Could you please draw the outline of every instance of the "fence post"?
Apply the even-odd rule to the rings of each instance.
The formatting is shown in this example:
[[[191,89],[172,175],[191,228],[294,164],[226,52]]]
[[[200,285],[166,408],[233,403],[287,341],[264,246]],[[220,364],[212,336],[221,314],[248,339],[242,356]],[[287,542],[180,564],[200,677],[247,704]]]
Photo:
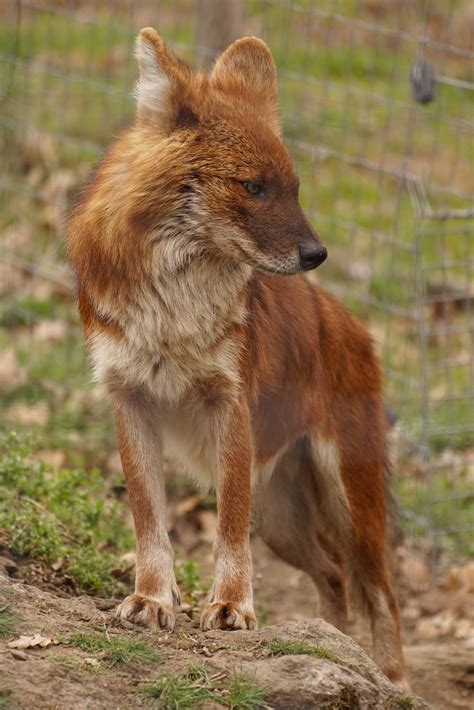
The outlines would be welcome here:
[[[197,16],[197,28],[196,47],[202,68],[208,69],[217,55],[222,52],[225,48],[241,35],[241,30],[243,10],[243,0],[197,0],[196,6]]]

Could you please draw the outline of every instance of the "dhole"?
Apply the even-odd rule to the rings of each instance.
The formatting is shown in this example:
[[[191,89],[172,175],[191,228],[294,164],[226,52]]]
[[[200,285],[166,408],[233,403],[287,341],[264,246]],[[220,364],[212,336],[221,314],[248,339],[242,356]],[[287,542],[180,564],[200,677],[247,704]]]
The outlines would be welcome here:
[[[298,179],[282,139],[277,107],[276,70],[265,42],[249,37],[236,41],[220,56],[209,74],[195,72],[174,56],[154,29],[143,29],[136,44],[140,75],[136,91],[138,108],[135,123],[119,137],[97,169],[71,219],[67,248],[77,277],[77,295],[86,338],[97,380],[106,386],[113,408],[121,457],[136,529],[137,549],[136,591],[118,606],[118,617],[168,630],[174,626],[173,604],[180,601],[165,520],[165,488],[162,447],[203,485],[216,487],[218,508],[214,586],[201,618],[202,629],[254,629],[257,623],[253,607],[249,528],[252,508],[256,529],[277,556],[310,574],[320,593],[323,616],[343,630],[346,623],[346,579],[351,579],[371,619],[376,661],[390,679],[402,682],[404,674],[398,612],[386,565],[386,502],[383,477],[387,462],[380,370],[367,332],[334,297],[309,283],[301,272],[320,266],[327,254],[298,204]]]

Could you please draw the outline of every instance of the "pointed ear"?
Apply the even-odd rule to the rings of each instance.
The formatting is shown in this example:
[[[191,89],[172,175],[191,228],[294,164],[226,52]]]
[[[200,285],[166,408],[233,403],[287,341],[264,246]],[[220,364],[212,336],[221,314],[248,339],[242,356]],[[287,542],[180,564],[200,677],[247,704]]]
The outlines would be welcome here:
[[[246,37],[236,41],[225,50],[222,55],[218,58],[210,75],[211,86],[228,93],[241,94],[261,111],[265,111],[265,116],[274,130],[279,134],[281,129],[278,113],[278,97],[276,68],[270,51],[264,41],[255,37]]]
[[[137,100],[137,115],[139,119],[151,123],[167,131],[171,131],[177,128],[198,123],[198,118],[195,109],[196,100],[193,94],[191,82],[192,75],[191,70],[170,51],[157,31],[152,28],[144,28],[139,33],[136,45],[136,56],[139,67],[139,77],[135,91],[135,96]]]

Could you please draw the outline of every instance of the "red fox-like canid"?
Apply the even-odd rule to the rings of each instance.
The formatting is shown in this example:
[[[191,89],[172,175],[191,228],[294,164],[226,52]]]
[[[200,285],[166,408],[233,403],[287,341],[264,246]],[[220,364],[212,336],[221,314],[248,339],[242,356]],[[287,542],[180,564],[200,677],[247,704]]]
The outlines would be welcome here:
[[[319,266],[328,255],[298,204],[298,178],[282,140],[277,105],[276,69],[269,50],[262,40],[249,37],[234,42],[217,60],[209,74],[194,71],[174,56],[154,29],[142,29],[137,42],[138,73],[136,119],[107,152],[71,217],[67,249],[76,274],[79,309],[96,378],[107,390],[114,412],[121,458],[136,530],[136,589],[117,608],[119,618],[171,630],[180,596],[173,568],[173,554],[166,529],[163,449],[204,486],[216,488],[218,512],[214,585],[201,617],[202,629],[255,629],[249,527],[252,514],[257,531],[277,556],[312,576],[320,595],[322,616],[343,630],[347,621],[346,580],[350,581],[371,619],[375,660],[391,680],[403,683],[404,671],[397,606],[386,563],[386,497],[383,471],[388,467],[380,370],[367,332],[334,297],[307,281],[302,272]]]

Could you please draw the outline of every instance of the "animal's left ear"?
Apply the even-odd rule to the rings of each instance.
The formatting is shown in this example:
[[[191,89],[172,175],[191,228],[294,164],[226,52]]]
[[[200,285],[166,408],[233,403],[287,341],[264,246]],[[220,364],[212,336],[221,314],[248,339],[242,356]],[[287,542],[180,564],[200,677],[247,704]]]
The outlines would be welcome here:
[[[270,51],[264,41],[255,37],[246,37],[236,41],[226,49],[216,62],[210,75],[211,86],[230,94],[239,95],[248,100],[262,112],[275,132],[280,133],[281,129],[278,113],[278,100],[276,68]]]
[[[193,72],[171,52],[159,34],[152,28],[144,28],[137,38],[136,51],[139,67],[139,80],[136,87],[135,95],[137,99],[137,113],[139,120],[144,120],[166,131],[172,131],[178,128],[192,125],[198,122],[196,93],[193,89]]]

